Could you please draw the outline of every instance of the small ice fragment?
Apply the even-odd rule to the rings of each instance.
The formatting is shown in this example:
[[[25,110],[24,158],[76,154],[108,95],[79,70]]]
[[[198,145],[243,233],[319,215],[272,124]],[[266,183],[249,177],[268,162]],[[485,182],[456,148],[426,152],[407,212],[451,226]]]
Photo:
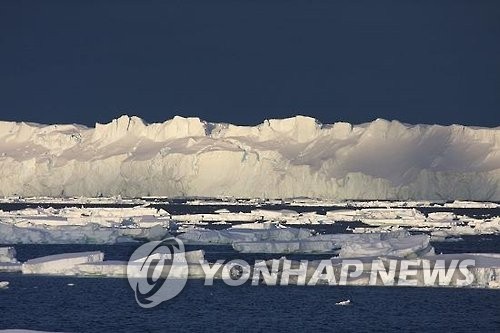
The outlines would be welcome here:
[[[67,286],[74,286],[74,283],[68,283]]]
[[[340,301],[334,304],[337,305],[342,306],[346,306],[351,305],[351,301],[348,299],[349,300]]]
[[[4,289],[8,288],[9,284],[9,282],[7,281],[0,281],[0,289]]]

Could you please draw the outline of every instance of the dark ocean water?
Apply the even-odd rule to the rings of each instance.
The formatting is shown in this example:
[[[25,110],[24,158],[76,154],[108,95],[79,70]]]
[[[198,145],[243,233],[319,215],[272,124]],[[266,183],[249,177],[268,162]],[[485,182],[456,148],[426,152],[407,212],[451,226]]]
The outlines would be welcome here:
[[[366,331],[385,332],[389,331],[492,332],[500,330],[500,292],[487,290],[459,289],[360,287],[300,287],[296,286],[280,287],[252,286],[230,287],[219,281],[213,287],[203,286],[201,281],[190,281],[179,296],[152,309],[142,309],[136,304],[132,290],[124,279],[41,277],[26,276],[12,279],[12,288],[0,291],[0,327],[5,328],[9,327],[80,332],[112,332],[127,331],[131,332],[226,331],[230,332],[287,331]],[[335,306],[335,302],[349,298],[354,303],[350,306]]]

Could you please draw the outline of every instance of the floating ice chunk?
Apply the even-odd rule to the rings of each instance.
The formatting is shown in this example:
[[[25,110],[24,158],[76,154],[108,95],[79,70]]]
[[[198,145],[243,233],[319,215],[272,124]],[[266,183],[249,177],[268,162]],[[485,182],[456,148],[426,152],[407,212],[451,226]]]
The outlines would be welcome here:
[[[427,235],[414,235],[409,237],[399,238],[394,238],[366,240],[362,242],[347,242],[341,245],[339,257],[357,257],[380,256],[411,257],[429,253],[433,253],[433,248],[429,245],[430,237]]]
[[[260,229],[258,230],[265,229],[283,229],[287,227],[282,226],[279,224],[271,222],[255,222],[253,223],[248,223],[236,224],[231,227],[232,230],[237,229]]]
[[[120,261],[108,260],[110,261],[105,261],[89,263],[82,263],[75,266],[75,270],[74,275],[87,276],[92,276],[115,277],[127,277],[127,261]]]
[[[217,244],[225,244],[229,245],[235,242],[246,242],[267,240],[272,241],[285,241],[305,239],[311,236],[311,231],[306,229],[291,228],[281,229],[266,229],[262,230],[250,229],[231,228],[223,230],[217,230],[201,229],[202,228],[189,230],[184,233],[179,235],[178,238],[188,243]]]
[[[309,240],[320,240],[324,241],[328,240],[333,242],[341,249],[339,253],[339,257],[354,257],[377,256],[388,255],[404,257],[425,254],[434,250],[429,244],[430,237],[427,235],[410,235],[408,231],[401,229],[395,231],[380,233],[356,234],[325,234],[312,236]]]
[[[197,263],[204,262],[205,258],[204,259],[205,251],[203,250],[193,250],[195,251],[190,251],[178,253],[173,254],[176,255],[182,255],[184,258],[185,262],[190,263]],[[153,259],[162,259],[166,258],[165,254],[159,253],[154,253],[154,254],[148,257],[148,258]],[[135,260],[135,262],[143,262],[145,258],[143,258]]]
[[[7,281],[0,281],[0,289],[4,289],[8,288],[8,287],[10,283]]]
[[[58,275],[75,275],[78,271],[78,265],[88,263],[102,262],[104,258],[104,253],[97,251],[91,252],[68,253],[53,255],[32,259],[25,262],[22,266],[22,270],[23,274],[35,274]]]
[[[139,239],[161,239],[167,234],[166,230],[160,226],[155,226],[151,228],[118,228],[112,227],[108,228],[92,223],[83,226],[73,225],[68,225],[53,227],[49,227],[41,225],[20,227],[9,223],[0,222],[0,243],[9,244],[23,243],[30,244],[112,244],[126,240]]]
[[[85,276],[95,276],[118,277],[127,277],[127,266],[130,264],[134,264],[126,261],[102,261],[98,262],[85,263],[77,265],[75,273],[76,275]],[[202,267],[201,269],[201,264],[205,262],[203,249],[175,254],[178,255],[183,255],[186,261],[184,265],[188,264],[188,276],[191,278],[195,278],[204,277]],[[162,255],[157,253],[149,257],[151,259],[161,259]],[[138,258],[137,265],[142,265],[142,261]]]
[[[311,241],[307,240],[278,241],[265,241],[243,242],[234,242],[233,247],[236,251],[244,253],[318,253],[331,251],[336,247],[334,243],[330,241]]]
[[[351,301],[348,299],[349,300],[340,301],[334,304],[337,305],[342,306],[346,306],[351,305]]]
[[[14,247],[0,247],[0,263],[16,263],[18,262],[16,258],[16,252]]]
[[[452,212],[432,212],[428,214],[428,219],[431,220],[453,220],[457,219],[457,216]]]
[[[441,228],[432,230],[431,235],[435,241],[445,240],[451,237],[466,235],[492,234],[496,234],[500,233],[500,218],[497,217],[490,220],[470,219],[467,225],[454,225],[450,227],[446,228]]]

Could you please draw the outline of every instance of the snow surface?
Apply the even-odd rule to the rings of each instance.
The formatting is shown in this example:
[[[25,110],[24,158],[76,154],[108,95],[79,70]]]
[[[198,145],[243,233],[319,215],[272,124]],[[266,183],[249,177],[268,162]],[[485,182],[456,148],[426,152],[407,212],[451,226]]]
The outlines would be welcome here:
[[[208,123],[196,118],[175,117],[163,123],[145,124],[140,118],[123,116],[106,124],[96,124],[95,129],[77,125],[42,125],[30,123],[0,122],[0,196],[109,196],[122,195],[126,197],[149,196],[202,196],[209,197],[228,196],[254,198],[278,198],[307,197],[331,199],[433,199],[500,200],[500,128],[482,128],[461,126],[409,125],[380,119],[361,125],[342,123],[323,125],[313,118],[298,116],[292,118],[267,120],[256,126],[242,126]]]

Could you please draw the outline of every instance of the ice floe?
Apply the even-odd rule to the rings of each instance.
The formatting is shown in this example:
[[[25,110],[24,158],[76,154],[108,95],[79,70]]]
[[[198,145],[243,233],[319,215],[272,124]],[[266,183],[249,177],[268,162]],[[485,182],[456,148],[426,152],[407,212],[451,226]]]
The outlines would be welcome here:
[[[78,271],[77,265],[88,263],[102,262],[104,259],[104,253],[99,251],[90,252],[68,253],[47,256],[28,260],[22,264],[22,273],[25,274],[58,275],[76,275]]]

